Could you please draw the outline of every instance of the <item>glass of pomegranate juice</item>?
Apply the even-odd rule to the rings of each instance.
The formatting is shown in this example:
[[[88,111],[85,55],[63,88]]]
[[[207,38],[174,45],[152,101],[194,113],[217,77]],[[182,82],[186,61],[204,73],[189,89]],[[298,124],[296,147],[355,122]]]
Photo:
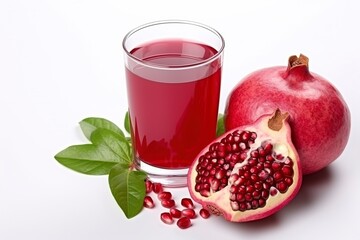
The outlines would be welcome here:
[[[198,153],[211,141],[215,138],[219,101],[224,42],[222,36],[215,30],[202,24],[186,21],[172,20],[174,21],[158,21],[141,26],[129,32],[123,40],[123,46],[125,53],[125,66],[133,151],[137,168],[146,172],[152,181],[159,182],[168,187],[176,187],[187,186],[186,177],[188,169]]]

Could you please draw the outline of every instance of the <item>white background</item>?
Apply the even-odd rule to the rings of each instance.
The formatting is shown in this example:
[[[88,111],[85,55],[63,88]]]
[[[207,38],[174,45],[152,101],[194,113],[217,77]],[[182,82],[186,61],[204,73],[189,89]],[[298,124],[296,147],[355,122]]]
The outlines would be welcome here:
[[[242,1],[183,0],[179,1],[67,0],[0,0],[0,221],[0,240],[25,239],[87,239],[213,239],[360,239],[359,219],[360,211],[360,161],[358,156],[360,131],[358,123],[360,119],[359,98],[360,81],[359,44],[360,4],[356,1],[336,0],[300,1],[288,1],[284,0]],[[131,29],[143,23],[164,19],[185,19],[201,22],[217,29],[225,37],[226,45],[220,111],[224,109],[227,94],[243,76],[257,69],[275,65],[286,65],[288,56],[303,53],[309,57],[311,70],[329,79],[340,91],[347,102],[352,114],[352,130],[348,145],[341,157],[326,169],[316,174],[305,177],[301,191],[293,202],[277,214],[262,221],[239,224],[225,222],[219,217],[213,217],[206,221],[198,218],[188,230],[180,230],[175,226],[167,226],[159,221],[159,213],[163,210],[160,206],[152,210],[146,209],[134,219],[127,220],[111,195],[106,176],[95,177],[80,174],[65,168],[56,162],[53,157],[57,152],[70,145],[85,143],[77,123],[84,118],[91,116],[105,117],[121,125],[127,104],[121,43],[123,36]],[[176,200],[188,195],[186,189],[173,190]]]

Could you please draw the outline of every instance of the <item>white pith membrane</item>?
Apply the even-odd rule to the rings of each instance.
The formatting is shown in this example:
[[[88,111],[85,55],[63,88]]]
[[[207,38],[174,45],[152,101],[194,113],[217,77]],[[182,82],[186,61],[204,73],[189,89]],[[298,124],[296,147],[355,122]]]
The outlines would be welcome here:
[[[256,132],[257,136],[254,143],[250,145],[250,149],[247,153],[246,160],[240,163],[235,164],[230,176],[235,173],[238,173],[239,169],[248,163],[251,151],[256,149],[261,146],[264,142],[270,142],[273,146],[272,151],[278,155],[280,154],[284,157],[283,160],[274,160],[279,162],[284,161],[289,157],[292,160],[293,164],[292,168],[294,172],[292,178],[294,182],[290,185],[285,193],[280,193],[275,187],[271,187],[269,192],[276,193],[274,194],[269,194],[269,196],[264,207],[260,207],[243,211],[238,210],[234,211],[231,206],[230,196],[231,194],[229,190],[234,181],[231,177],[229,177],[227,186],[220,190],[214,192],[210,187],[210,192],[208,197],[203,196],[198,192],[194,190],[196,185],[195,180],[190,176],[197,176],[198,174],[196,168],[198,164],[198,159],[207,152],[209,151],[210,145],[203,150],[198,156],[189,173],[189,186],[191,190],[190,192],[194,200],[200,203],[214,214],[221,215],[229,221],[240,222],[250,221],[260,219],[268,216],[276,212],[288,203],[297,193],[301,184],[301,175],[299,165],[299,159],[296,151],[291,141],[291,137],[290,128],[286,121],[286,118],[282,120],[282,127],[278,130],[273,130],[268,127],[268,123],[271,115],[260,118],[253,126],[247,126],[243,127],[238,131],[249,131]],[[219,141],[227,135],[223,135],[213,142]]]

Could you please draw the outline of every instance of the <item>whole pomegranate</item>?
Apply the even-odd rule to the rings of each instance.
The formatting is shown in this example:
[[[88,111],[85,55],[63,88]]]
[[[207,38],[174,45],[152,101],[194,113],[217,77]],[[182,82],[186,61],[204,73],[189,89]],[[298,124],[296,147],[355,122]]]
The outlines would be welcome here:
[[[301,186],[302,178],[301,168],[298,155],[294,146],[291,141],[290,127],[287,122],[288,114],[277,111],[272,115],[264,115],[252,124],[233,129],[216,139],[201,151],[189,169],[188,178],[188,186],[190,194],[194,200],[201,204],[206,209],[217,215],[221,215],[227,220],[235,222],[251,221],[264,218],[278,211],[293,199]]]
[[[266,68],[254,72],[244,78],[232,91],[227,100],[224,117],[225,130],[229,130],[239,126],[249,124],[257,119],[262,115],[271,113],[274,109],[278,108],[289,113],[290,115],[289,123],[293,132],[292,139],[301,159],[303,174],[309,174],[317,171],[325,167],[338,158],[343,151],[348,141],[350,129],[350,113],[346,103],[337,89],[325,79],[317,74],[310,72],[308,66],[308,58],[303,55],[298,56],[291,56],[289,59],[288,67],[282,66]]]

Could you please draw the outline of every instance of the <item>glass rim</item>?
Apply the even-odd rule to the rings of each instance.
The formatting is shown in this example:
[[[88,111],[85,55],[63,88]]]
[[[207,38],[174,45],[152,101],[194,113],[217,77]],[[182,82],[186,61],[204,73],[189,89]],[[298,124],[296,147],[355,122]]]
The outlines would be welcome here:
[[[187,69],[191,68],[200,67],[216,59],[221,56],[225,47],[225,41],[222,35],[218,31],[211,27],[207,25],[198,22],[186,20],[158,20],[160,21],[155,21],[144,24],[137,27],[129,31],[124,37],[122,42],[122,46],[124,51],[128,57],[137,62],[143,65],[158,69],[169,70],[176,70]],[[178,24],[191,25],[203,28],[215,34],[220,40],[221,46],[217,53],[212,56],[208,58],[192,64],[186,65],[167,67],[169,66],[163,66],[159,64],[154,64],[137,57],[130,53],[126,46],[126,41],[135,33],[141,30],[149,27],[163,24]]]

